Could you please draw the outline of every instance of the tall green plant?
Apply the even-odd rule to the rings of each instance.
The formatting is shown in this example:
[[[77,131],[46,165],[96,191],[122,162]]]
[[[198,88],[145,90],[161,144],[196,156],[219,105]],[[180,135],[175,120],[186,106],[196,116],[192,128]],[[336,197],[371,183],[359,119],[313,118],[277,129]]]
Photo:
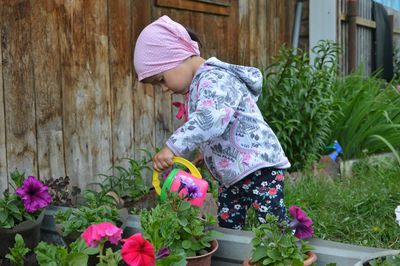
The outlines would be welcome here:
[[[358,158],[364,155],[373,154],[386,151],[392,151],[398,156],[396,152],[400,147],[400,95],[392,85],[388,84],[374,76],[366,78],[362,75],[362,69],[338,81],[337,86],[337,102],[339,107],[338,111],[334,113],[334,124],[331,135],[330,140],[338,140],[343,148],[343,156],[345,159]]]
[[[265,71],[262,95],[258,102],[261,111],[280,141],[282,146],[292,165],[292,170],[299,170],[313,160],[317,159],[325,148],[328,140],[331,135],[332,115],[335,108],[334,92],[337,68],[338,45],[328,40],[320,43],[312,49],[315,55],[314,63],[310,65],[310,60],[307,54],[300,51],[294,53],[292,49],[282,48],[277,56],[272,58],[272,64]]]
[[[86,195],[91,194],[99,199],[103,199],[103,202],[112,204],[114,202],[118,207],[122,207],[123,201],[127,199],[134,200],[141,197],[149,192],[149,187],[146,183],[145,177],[143,176],[146,170],[150,170],[149,164],[153,158],[149,151],[140,149],[146,154],[139,160],[128,158],[123,158],[128,161],[128,167],[124,167],[120,165],[114,166],[114,174],[109,175],[105,174],[99,174],[104,178],[101,182],[91,183],[100,187],[100,191],[90,190],[89,189],[84,192]],[[116,195],[116,197],[111,197],[112,193]]]

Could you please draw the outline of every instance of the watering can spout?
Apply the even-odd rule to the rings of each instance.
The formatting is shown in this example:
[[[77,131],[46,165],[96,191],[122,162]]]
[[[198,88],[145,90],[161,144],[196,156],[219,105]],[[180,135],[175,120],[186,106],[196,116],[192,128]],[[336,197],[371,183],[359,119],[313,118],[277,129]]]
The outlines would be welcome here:
[[[343,150],[341,146],[337,140],[336,139],[333,145],[334,146],[330,146],[335,150],[333,152],[329,154],[329,156],[333,161],[337,161],[336,160],[340,153],[341,155],[343,152]]]

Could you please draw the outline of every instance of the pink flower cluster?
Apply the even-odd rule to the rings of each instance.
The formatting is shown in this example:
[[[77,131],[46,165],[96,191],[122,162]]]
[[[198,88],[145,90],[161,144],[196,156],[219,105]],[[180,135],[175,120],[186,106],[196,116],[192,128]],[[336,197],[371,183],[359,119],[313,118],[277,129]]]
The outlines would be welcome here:
[[[126,264],[130,266],[154,266],[156,258],[154,246],[147,240],[143,238],[141,234],[138,233],[133,235],[127,239],[121,239],[122,230],[109,222],[102,222],[104,223],[90,225],[82,234],[87,246],[90,247],[97,247],[103,244],[107,241],[111,242],[112,244],[116,244],[120,241],[124,243],[121,251],[121,255]],[[157,253],[157,258],[161,258],[169,255],[169,249],[162,249],[158,255]]]
[[[113,224],[109,222],[102,222],[104,223],[90,225],[83,233],[82,236],[84,239],[88,247],[97,247],[100,241],[108,241],[112,243],[113,244],[118,244],[118,243],[121,239],[122,230]]]

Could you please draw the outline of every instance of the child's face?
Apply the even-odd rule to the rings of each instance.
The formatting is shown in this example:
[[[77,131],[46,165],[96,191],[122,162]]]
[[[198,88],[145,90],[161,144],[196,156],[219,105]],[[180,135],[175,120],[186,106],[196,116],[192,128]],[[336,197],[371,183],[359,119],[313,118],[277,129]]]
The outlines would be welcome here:
[[[193,71],[189,64],[183,61],[183,63],[174,68],[163,72],[159,74],[148,78],[143,80],[144,83],[149,83],[153,85],[160,85],[164,91],[168,91],[177,94],[186,94],[193,78]]]

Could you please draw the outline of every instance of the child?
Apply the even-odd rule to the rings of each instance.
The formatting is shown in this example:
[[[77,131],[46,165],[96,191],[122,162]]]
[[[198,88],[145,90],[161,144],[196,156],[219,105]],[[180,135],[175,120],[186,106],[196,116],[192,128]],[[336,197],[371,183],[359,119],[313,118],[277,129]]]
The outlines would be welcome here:
[[[286,157],[277,138],[262,116],[256,102],[261,92],[263,76],[257,68],[234,65],[223,62],[214,57],[206,60],[200,56],[197,39],[192,40],[186,29],[166,16],[162,16],[144,29],[138,37],[134,53],[134,65],[140,82],[161,85],[164,91],[186,95],[187,117],[186,121],[168,140],[165,146],[153,157],[153,168],[160,172],[173,165],[172,157],[177,156],[188,157],[190,153],[199,148],[204,156],[204,160],[211,174],[219,181],[218,219],[220,227],[243,229],[247,209],[252,205],[255,209],[259,221],[263,224],[266,213],[271,213],[282,219],[286,218],[286,210],[283,199],[284,179],[282,170],[291,166]]]

